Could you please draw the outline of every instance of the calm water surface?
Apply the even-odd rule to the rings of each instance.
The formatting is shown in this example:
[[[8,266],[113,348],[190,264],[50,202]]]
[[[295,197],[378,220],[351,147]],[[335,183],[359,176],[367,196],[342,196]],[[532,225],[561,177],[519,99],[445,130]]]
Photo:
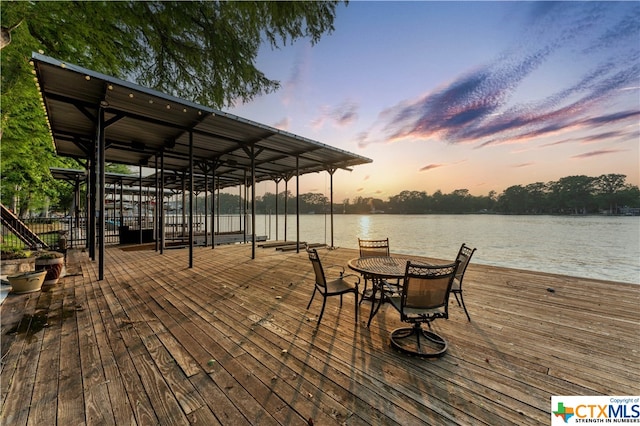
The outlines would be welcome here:
[[[392,252],[418,255],[453,260],[462,242],[478,248],[473,259],[475,263],[640,284],[640,217],[599,217],[472,215],[334,215],[334,247],[358,248],[357,238],[389,238]],[[330,216],[316,215],[300,215],[300,241],[331,244]],[[266,235],[271,239],[276,239],[275,216],[256,216],[256,234]],[[287,240],[296,240],[296,217],[290,215],[287,221]],[[281,215],[278,220],[278,239],[284,239],[284,220]]]

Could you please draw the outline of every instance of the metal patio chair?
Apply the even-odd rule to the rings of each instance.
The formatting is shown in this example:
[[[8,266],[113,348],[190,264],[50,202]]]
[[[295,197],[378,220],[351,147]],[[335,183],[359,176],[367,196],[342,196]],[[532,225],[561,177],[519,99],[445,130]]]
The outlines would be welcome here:
[[[403,352],[427,358],[444,356],[448,346],[445,339],[431,330],[431,322],[440,318],[448,319],[448,306],[449,296],[459,261],[444,265],[433,265],[415,264],[408,260],[400,295],[390,295],[386,296],[393,307],[400,313],[401,321],[413,324],[412,327],[395,329],[391,334],[391,346]],[[428,324],[429,330],[422,329],[421,324]]]
[[[327,280],[322,263],[316,249],[307,247],[306,250],[313,267],[315,275],[315,283],[313,293],[307,307],[309,309],[317,291],[323,296],[323,303],[320,314],[318,318],[318,325],[320,324],[325,308],[327,298],[333,296],[340,296],[340,305],[342,308],[342,296],[346,293],[354,293],[355,303],[355,321],[358,322],[358,299],[360,278],[354,274],[345,274],[345,269],[341,266],[328,266],[327,269],[334,267],[340,270],[338,277]],[[344,279],[346,278],[355,278],[353,283]]]
[[[456,299],[459,306],[463,307],[465,313],[469,321],[471,320],[464,302],[462,286],[463,280],[467,267],[476,248],[472,248],[463,243],[460,248],[456,258],[459,263],[458,268],[456,271],[451,291]]]

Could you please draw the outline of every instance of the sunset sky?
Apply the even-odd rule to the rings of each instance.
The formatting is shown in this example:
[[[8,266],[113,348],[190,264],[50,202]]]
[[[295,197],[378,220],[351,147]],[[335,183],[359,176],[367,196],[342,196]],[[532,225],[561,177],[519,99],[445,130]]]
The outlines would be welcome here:
[[[640,152],[640,2],[367,2],[353,1],[338,8],[334,32],[313,46],[304,40],[275,51],[265,46],[256,64],[269,78],[281,81],[281,90],[225,111],[373,159],[372,164],[355,167],[352,172],[338,171],[334,176],[334,201],[360,196],[386,199],[404,190],[448,193],[456,189],[468,189],[472,195],[486,195],[492,190],[500,193],[511,185],[553,181],[569,175],[627,174],[627,183],[639,185]],[[325,173],[300,177],[300,192],[322,192],[328,195],[329,176]],[[275,192],[275,183],[259,183],[258,192]]]

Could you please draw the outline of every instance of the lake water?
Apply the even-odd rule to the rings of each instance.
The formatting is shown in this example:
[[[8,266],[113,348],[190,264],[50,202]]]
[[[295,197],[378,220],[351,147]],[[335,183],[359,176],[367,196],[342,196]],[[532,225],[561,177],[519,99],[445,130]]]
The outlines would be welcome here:
[[[640,284],[640,217],[576,216],[518,216],[496,215],[334,215],[334,246],[358,249],[357,237],[365,239],[389,238],[392,252],[418,255],[442,259],[454,259],[460,246],[464,242],[478,249],[471,262],[489,265]],[[325,243],[331,246],[330,215],[300,215],[300,240],[312,243]],[[256,233],[276,240],[275,217],[257,215],[256,220]],[[287,222],[287,240],[296,239],[296,215],[289,215]],[[278,239],[284,240],[284,219],[281,215],[278,220]],[[237,216],[228,220],[238,220]]]

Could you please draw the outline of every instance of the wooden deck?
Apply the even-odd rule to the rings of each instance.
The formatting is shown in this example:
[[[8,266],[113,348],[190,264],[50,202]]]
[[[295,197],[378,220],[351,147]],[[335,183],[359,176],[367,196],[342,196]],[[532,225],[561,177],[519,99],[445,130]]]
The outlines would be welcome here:
[[[385,305],[367,330],[368,302],[363,303],[359,323],[354,325],[352,296],[346,296],[341,310],[337,298],[330,299],[321,325],[316,329],[315,315],[319,314],[321,298],[305,311],[312,289],[312,270],[306,255],[258,248],[256,259],[250,260],[250,245],[194,249],[195,267],[189,270],[187,250],[171,250],[162,255],[150,250],[123,251],[116,247],[107,249],[105,280],[97,282],[97,265],[82,252],[70,253],[69,275],[50,291],[9,296],[2,305],[1,425],[78,425],[82,424],[199,425],[301,425],[360,424],[443,425],[550,424],[550,395],[640,395],[640,286],[470,264],[465,283],[465,298],[472,320],[470,323],[452,297],[449,320],[437,320],[433,327],[450,341],[449,352],[439,360],[422,360],[395,352],[389,345],[389,332],[400,325],[396,311]],[[318,250],[325,264],[345,263],[358,253],[351,249]]]

